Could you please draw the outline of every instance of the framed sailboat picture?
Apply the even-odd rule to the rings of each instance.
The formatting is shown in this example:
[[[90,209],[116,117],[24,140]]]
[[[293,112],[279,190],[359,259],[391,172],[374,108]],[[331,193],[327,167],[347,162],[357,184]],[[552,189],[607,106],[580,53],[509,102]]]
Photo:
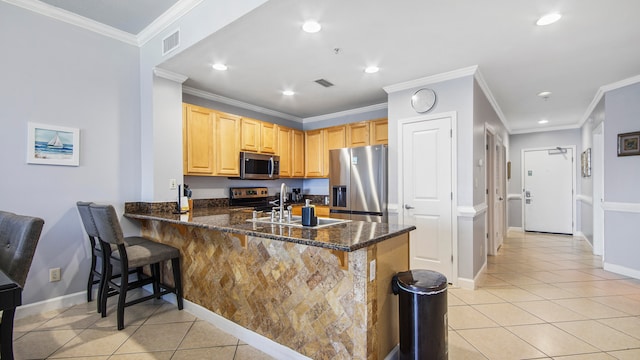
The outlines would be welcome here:
[[[79,129],[33,123],[29,122],[28,127],[27,163],[34,164],[62,165],[71,166],[79,166]]]

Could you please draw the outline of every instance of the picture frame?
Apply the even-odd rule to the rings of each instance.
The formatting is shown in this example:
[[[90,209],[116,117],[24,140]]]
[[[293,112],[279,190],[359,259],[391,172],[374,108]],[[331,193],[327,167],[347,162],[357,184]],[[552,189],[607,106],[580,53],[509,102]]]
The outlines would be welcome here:
[[[640,155],[640,131],[636,132],[624,133],[618,134],[618,143],[617,156],[629,156]]]
[[[587,148],[586,150],[581,153],[581,171],[582,177],[590,177],[591,175],[591,148]]]
[[[27,164],[55,165],[70,166],[79,166],[80,140],[80,132],[78,128],[72,128],[28,122],[28,129],[27,158]]]

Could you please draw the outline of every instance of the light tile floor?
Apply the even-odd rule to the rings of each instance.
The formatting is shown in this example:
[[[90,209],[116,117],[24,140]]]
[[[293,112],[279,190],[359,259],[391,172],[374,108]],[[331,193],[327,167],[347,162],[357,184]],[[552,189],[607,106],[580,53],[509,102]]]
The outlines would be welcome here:
[[[498,255],[489,257],[486,271],[482,276],[477,291],[450,288],[448,292],[449,312],[449,359],[574,359],[590,360],[613,359],[640,359],[640,281],[604,271],[599,257],[593,256],[587,243],[573,237],[542,234],[510,233]],[[17,320],[15,325],[14,346],[17,359],[192,359],[271,359],[269,356],[166,302],[157,301],[140,304],[126,308],[126,328],[122,331],[116,331],[113,304],[111,298],[109,316],[103,319],[95,312],[95,302]]]

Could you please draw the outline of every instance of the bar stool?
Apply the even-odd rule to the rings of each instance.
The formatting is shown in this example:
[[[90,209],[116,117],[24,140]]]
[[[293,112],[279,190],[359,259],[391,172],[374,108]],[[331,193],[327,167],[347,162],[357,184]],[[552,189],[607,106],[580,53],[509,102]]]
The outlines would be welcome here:
[[[118,293],[117,318],[118,330],[122,330],[124,326],[124,308],[135,304],[171,293],[175,294],[179,311],[183,309],[183,305],[179,250],[171,246],[159,243],[143,238],[145,241],[129,246],[125,245],[123,233],[115,209],[110,205],[91,204],[89,208],[99,234],[103,258],[106,263],[101,301],[102,316],[106,317],[106,309],[107,295],[111,288]],[[129,283],[128,276],[120,276],[120,284],[116,283],[111,276],[114,265],[119,265],[123,274],[127,274],[130,268],[140,267],[150,265],[152,277]],[[160,263],[171,260],[174,282],[174,287],[161,283]],[[141,287],[148,284],[153,284],[153,294],[126,301],[127,291],[133,289]],[[118,251],[112,251],[111,245],[116,245]]]
[[[90,241],[91,253],[91,265],[87,285],[87,301],[92,302],[92,290],[94,285],[99,284],[98,289],[98,300],[102,297],[102,276],[105,272],[106,264],[102,259],[102,251],[100,247],[98,232],[95,224],[90,212],[89,207],[92,202],[88,202],[78,201],[76,204],[84,227]],[[125,246],[134,245],[148,240],[136,236],[124,237]],[[137,274],[139,280],[143,275],[142,268],[137,268],[129,271],[129,274]],[[101,314],[101,301],[97,300],[97,312]],[[117,246],[111,245],[112,251],[117,251]],[[122,274],[117,274],[112,277],[120,277]],[[100,259],[100,270],[98,267],[98,259]],[[107,296],[116,294],[112,292],[111,294],[107,294]]]
[[[2,313],[0,323],[0,358],[4,360],[13,360],[13,325],[16,307],[22,304],[22,293],[38,242],[45,222],[41,218],[19,215],[4,211],[0,211],[0,309]]]

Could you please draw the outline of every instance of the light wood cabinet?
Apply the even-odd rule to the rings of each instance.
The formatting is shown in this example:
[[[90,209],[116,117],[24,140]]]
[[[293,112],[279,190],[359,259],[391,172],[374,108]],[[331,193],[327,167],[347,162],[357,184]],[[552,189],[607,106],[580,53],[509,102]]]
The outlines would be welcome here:
[[[291,155],[292,177],[305,177],[305,160],[306,156],[305,145],[305,132],[298,130],[292,130],[291,133],[292,140],[291,147]]]
[[[214,147],[215,112],[209,109],[188,104],[183,104],[183,125],[184,173],[190,175],[211,175],[215,174]]]
[[[370,145],[388,144],[388,119],[384,118],[370,121]]]
[[[347,125],[347,147],[354,147],[365,146],[369,145],[370,141],[370,124],[367,120],[362,122],[352,123]]]
[[[275,154],[277,149],[278,141],[277,125],[272,123],[264,122],[260,122],[260,143],[259,152],[264,153]]]
[[[278,137],[277,144],[278,150],[278,154],[280,158],[280,177],[290,177],[293,175],[292,166],[292,144],[293,140],[292,135],[292,129],[281,126],[279,126],[277,130]]]
[[[330,210],[329,206],[323,205],[314,205],[315,207],[315,215],[318,217],[322,217],[326,218],[330,217]],[[296,205],[292,207],[292,215],[296,215],[301,216],[302,214],[302,205]]]
[[[259,152],[261,127],[261,122],[257,120],[249,118],[241,118],[241,137],[240,135],[241,142],[240,148],[244,151]]]
[[[305,131],[305,177],[324,177],[326,172],[325,170],[326,148],[326,129],[320,129],[316,130]]]
[[[215,143],[216,175],[231,176],[240,176],[240,171],[239,162],[241,118],[235,115],[224,113],[216,113],[216,130]]]

